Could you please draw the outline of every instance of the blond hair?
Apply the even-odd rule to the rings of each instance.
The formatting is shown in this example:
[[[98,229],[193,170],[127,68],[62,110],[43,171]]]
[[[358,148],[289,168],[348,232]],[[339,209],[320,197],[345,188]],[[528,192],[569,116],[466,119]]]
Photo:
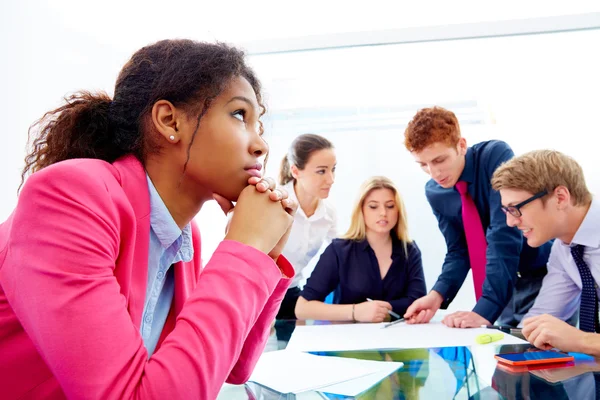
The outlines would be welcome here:
[[[360,241],[366,239],[366,226],[362,209],[366,198],[373,190],[380,189],[387,189],[392,190],[399,215],[397,224],[392,230],[398,239],[403,242],[404,249],[406,254],[407,248],[407,243],[413,242],[409,237],[407,223],[406,209],[397,189],[391,180],[386,177],[380,176],[374,176],[365,181],[360,188],[358,197],[353,210],[350,226],[348,230],[341,238]]]
[[[560,152],[552,150],[538,150],[529,152],[514,158],[501,165],[494,173],[491,182],[494,190],[509,189],[523,190],[534,194],[545,190],[550,194],[557,186],[565,186],[569,191],[574,205],[586,205],[591,202],[592,196],[586,185],[582,168],[574,159]]]

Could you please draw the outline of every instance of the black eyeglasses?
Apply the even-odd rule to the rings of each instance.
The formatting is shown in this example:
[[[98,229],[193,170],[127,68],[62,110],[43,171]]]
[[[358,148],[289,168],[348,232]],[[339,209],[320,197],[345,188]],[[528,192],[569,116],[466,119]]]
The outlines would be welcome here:
[[[544,190],[537,193],[531,197],[516,205],[512,206],[501,206],[502,211],[506,214],[506,213],[510,213],[514,217],[518,218],[522,216],[520,209],[527,204],[533,201],[546,195],[548,191]]]

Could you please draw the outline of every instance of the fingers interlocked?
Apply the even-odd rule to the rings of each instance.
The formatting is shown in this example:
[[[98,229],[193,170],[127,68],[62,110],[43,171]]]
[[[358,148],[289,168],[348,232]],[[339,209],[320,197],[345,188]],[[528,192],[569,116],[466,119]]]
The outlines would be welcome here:
[[[285,210],[292,215],[294,214],[297,208],[297,204],[295,200],[289,198],[289,194],[284,188],[278,187],[274,179],[270,177],[261,178],[255,177],[251,177],[248,181],[248,183],[255,186],[258,192],[263,193],[268,192],[270,200],[275,201],[280,201]]]

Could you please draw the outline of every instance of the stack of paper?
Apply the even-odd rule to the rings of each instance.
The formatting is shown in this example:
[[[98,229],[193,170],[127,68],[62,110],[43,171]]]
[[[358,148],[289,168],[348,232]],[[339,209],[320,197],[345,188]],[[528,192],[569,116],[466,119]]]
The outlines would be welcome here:
[[[342,324],[297,326],[287,346],[289,350],[309,352],[324,351],[339,351],[389,349],[434,348],[440,347],[471,346],[476,345],[476,337],[483,333],[490,333],[489,329],[483,328],[461,329],[448,327],[438,322],[429,324],[409,325],[401,323],[383,329],[384,324]],[[505,335],[504,339],[493,343],[498,345],[507,344],[520,344],[528,342],[510,335]]]
[[[373,363],[380,370],[378,372],[358,378],[318,389],[321,392],[352,397],[357,396],[377,384],[403,366],[403,362],[388,362],[368,360],[356,360],[365,363]]]
[[[335,394],[349,396],[356,396],[369,388],[402,366],[401,362],[387,362],[338,357],[319,356],[288,350],[263,353],[256,366],[250,380],[281,393],[299,393],[314,390]]]

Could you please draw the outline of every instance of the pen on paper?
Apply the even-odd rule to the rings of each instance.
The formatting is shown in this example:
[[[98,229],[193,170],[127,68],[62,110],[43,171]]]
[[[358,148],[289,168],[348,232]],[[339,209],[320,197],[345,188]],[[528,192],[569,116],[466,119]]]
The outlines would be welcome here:
[[[394,317],[399,319],[401,318],[400,315],[399,315],[393,311],[389,310],[387,310],[388,314]],[[367,298],[367,301],[372,302],[373,300],[369,298]]]
[[[522,339],[526,339],[525,338],[520,328],[514,328],[510,326],[496,325],[481,325],[481,328],[494,329],[498,330],[502,332],[507,333]]]
[[[388,323],[383,326],[383,328],[386,328],[393,325],[397,324],[398,323],[403,322],[406,320],[403,318],[399,318],[401,319],[398,319],[392,322]]]
[[[512,327],[499,325],[481,325],[481,328],[494,329],[499,330],[506,333],[510,333],[510,331]]]

